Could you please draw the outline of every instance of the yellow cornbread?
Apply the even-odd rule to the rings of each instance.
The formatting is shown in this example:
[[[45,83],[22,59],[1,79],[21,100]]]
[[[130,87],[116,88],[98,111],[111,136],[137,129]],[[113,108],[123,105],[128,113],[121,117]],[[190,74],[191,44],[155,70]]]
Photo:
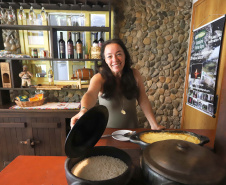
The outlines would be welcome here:
[[[140,135],[140,139],[145,142],[148,143],[153,143],[159,141],[165,140],[174,139],[182,140],[190,142],[197,144],[201,143],[200,142],[200,140],[198,138],[187,133],[177,133],[161,132],[152,133],[154,132],[147,132],[149,133],[144,133]]]

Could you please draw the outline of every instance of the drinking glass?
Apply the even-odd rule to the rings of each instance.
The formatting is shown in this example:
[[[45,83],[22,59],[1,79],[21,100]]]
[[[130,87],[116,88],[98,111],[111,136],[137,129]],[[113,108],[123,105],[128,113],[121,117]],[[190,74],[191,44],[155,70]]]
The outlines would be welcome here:
[[[36,15],[34,11],[33,6],[31,6],[29,12],[29,17],[30,23],[33,23],[36,18]]]
[[[20,11],[19,9],[18,14],[19,20],[26,20],[26,15],[24,11],[22,6],[20,6]]]
[[[15,21],[15,15],[14,11],[10,5],[9,8],[7,12],[8,14],[8,21],[12,22]]]
[[[82,12],[82,3],[79,3],[81,8],[80,13],[78,19],[79,26],[83,26],[84,25],[84,21],[85,17],[83,13]]]
[[[0,20],[4,19],[5,15],[5,10],[4,9],[0,7]]]
[[[68,15],[66,19],[67,19],[67,26],[72,26],[71,21],[72,23],[72,15]]]
[[[41,18],[42,22],[47,21],[47,14],[44,7],[42,7],[41,11],[40,15],[41,13]]]

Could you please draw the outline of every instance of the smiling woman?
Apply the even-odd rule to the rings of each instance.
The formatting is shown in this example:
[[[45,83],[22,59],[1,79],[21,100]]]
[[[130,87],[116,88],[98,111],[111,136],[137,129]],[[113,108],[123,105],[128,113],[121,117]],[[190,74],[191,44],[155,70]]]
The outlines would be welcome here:
[[[115,76],[121,77],[123,68],[124,68],[125,62],[125,55],[123,51],[123,50],[120,45],[114,43],[114,44],[107,45],[105,48],[104,57],[105,55],[105,61],[110,69],[114,75]]]
[[[138,70],[131,68],[132,61],[128,52],[123,42],[119,39],[114,39],[106,41],[102,46],[101,51],[101,56],[102,64],[100,72],[98,74],[94,75],[90,82],[88,90],[83,97],[81,101],[81,106],[82,108],[78,114],[71,118],[71,126],[73,126],[78,119],[89,109],[96,105],[96,100],[99,98],[99,104],[106,106],[109,112],[109,117],[107,127],[114,128],[134,128],[138,127],[138,121],[136,111],[136,100],[138,102],[145,114],[150,124],[152,129],[163,129],[164,127],[157,124],[154,115],[152,111],[151,105],[146,95],[143,83],[142,78]]]

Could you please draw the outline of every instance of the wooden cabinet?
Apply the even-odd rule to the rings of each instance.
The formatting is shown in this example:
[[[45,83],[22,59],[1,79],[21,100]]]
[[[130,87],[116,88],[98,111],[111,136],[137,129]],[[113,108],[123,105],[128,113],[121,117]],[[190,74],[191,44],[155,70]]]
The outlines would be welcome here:
[[[32,155],[33,153],[30,148],[19,144],[20,142],[29,138],[29,135],[27,127],[25,120],[18,117],[16,117],[12,119],[8,118],[5,118],[4,121],[1,121],[0,126],[0,145],[1,149],[0,156],[0,170],[2,169],[17,156],[20,155]]]
[[[72,110],[53,111],[47,110],[30,110],[26,111],[14,110],[1,112],[0,119],[0,146],[1,150],[0,155],[0,170],[1,170],[18,155],[28,155],[51,156],[60,156],[65,155],[64,150],[64,145],[67,134],[70,129],[70,118],[77,113],[75,110],[71,111]]]
[[[58,33],[62,31],[79,32],[108,32],[108,38],[111,38],[111,23],[112,19],[111,14],[111,5],[109,0],[104,1],[103,7],[96,4],[90,5],[83,4],[81,7],[76,5],[76,1],[67,5],[64,0],[63,6],[59,6],[59,1],[51,1],[51,4],[42,4],[47,9],[52,11],[68,10],[69,14],[73,10],[81,11],[82,9],[88,12],[100,11],[106,11],[110,20],[106,20],[106,27],[76,26],[66,26],[44,25],[12,25],[0,24],[0,34],[2,34],[2,29],[9,30],[16,30],[20,33],[23,31],[27,32],[32,31],[42,31],[48,33],[49,41],[49,52],[51,55],[47,58],[21,58],[1,57],[0,62],[9,63],[9,67],[11,87],[3,87],[1,71],[0,72],[0,150],[0,170],[2,169],[18,155],[65,155],[64,150],[64,144],[66,136],[70,129],[70,118],[76,114],[76,110],[24,110],[20,109],[18,110],[8,109],[13,105],[15,105],[10,98],[10,91],[19,90],[34,91],[36,88],[21,88],[21,80],[18,74],[21,72],[24,60],[28,65],[33,61],[40,63],[44,62],[51,63],[61,61],[68,61],[72,63],[91,61],[97,65],[97,59],[58,59]],[[25,10],[30,8],[30,0],[26,0],[22,3]],[[20,8],[18,3],[9,1],[14,10]],[[32,1],[32,5],[36,8],[41,10],[40,4]],[[8,3],[0,2],[1,8],[8,8]],[[0,49],[3,49],[3,42],[0,42]],[[86,38],[91,42],[90,36]],[[21,47],[25,47],[23,43]],[[31,53],[24,52],[24,53],[29,54]],[[0,40],[2,39],[0,35]]]

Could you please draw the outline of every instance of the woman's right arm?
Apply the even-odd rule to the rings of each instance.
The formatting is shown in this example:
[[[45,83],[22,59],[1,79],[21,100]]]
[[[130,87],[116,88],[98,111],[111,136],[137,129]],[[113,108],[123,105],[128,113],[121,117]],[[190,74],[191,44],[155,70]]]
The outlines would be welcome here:
[[[81,107],[80,112],[71,118],[71,124],[70,122],[71,128],[72,128],[78,119],[87,111],[91,108],[95,106],[97,101],[99,92],[102,90],[103,83],[104,81],[101,75],[101,74],[97,73],[99,74],[94,75],[90,81],[89,87],[87,91],[83,96],[81,100]]]

